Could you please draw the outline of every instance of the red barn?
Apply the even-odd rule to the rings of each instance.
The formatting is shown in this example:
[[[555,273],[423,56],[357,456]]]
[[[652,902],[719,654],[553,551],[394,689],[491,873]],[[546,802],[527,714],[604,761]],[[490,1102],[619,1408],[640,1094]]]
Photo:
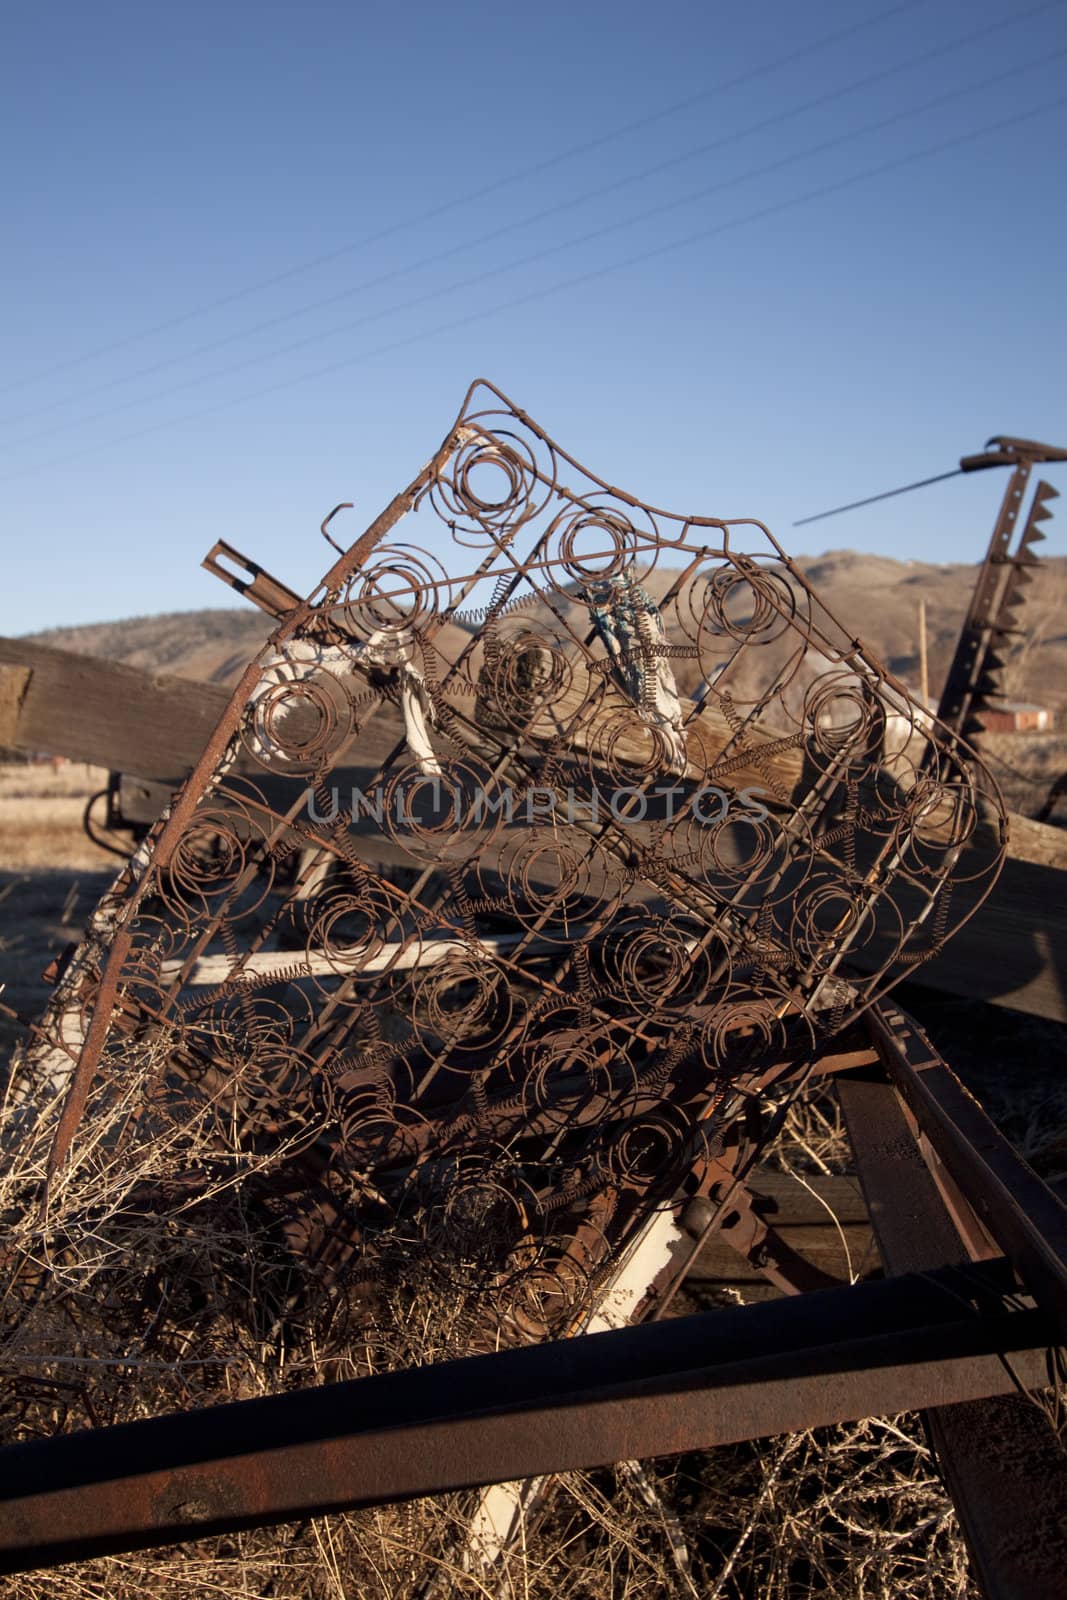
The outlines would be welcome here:
[[[983,709],[980,716],[986,732],[1048,732],[1053,728],[1054,716],[1052,711],[1036,704],[1016,701],[1004,701],[996,706]]]

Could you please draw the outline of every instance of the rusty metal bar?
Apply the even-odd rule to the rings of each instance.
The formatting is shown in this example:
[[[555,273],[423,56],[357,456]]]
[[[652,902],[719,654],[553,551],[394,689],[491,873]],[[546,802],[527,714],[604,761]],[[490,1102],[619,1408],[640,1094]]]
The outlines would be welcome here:
[[[895,1007],[887,1006],[871,1011],[871,1031],[890,1077],[956,1183],[1036,1298],[1056,1320],[1061,1343],[1067,1336],[1067,1208],[1033,1170],[1020,1158],[912,1020]]]
[[[122,970],[132,946],[129,924],[147,889],[147,879],[142,875],[132,888],[105,962],[84,1041],[57,1127],[48,1167],[49,1180],[63,1167],[85,1108],[102,1048],[106,1042],[122,976]],[[166,824],[162,827],[152,853],[154,869],[167,871],[211,777],[215,772],[240,725],[243,712],[262,675],[258,657],[249,663],[231,694],[221,718],[204,745],[198,761],[176,797]],[[344,583],[409,510],[441,464],[453,453],[458,439],[453,432],[410,486],[398,494],[344,555],[340,556],[324,577],[316,594],[286,613],[271,637],[272,646],[281,646],[313,618],[317,602],[326,594],[338,593]]]
[[[1029,1600],[1059,1600],[1067,1564],[1067,1458],[1046,1418],[1028,1398],[1017,1394],[929,1408],[923,1417],[967,1541],[978,1581],[989,1600],[1010,1600],[1025,1593]],[[963,1260],[966,1251],[933,1173],[927,1168],[895,1090],[881,1077],[871,1078],[865,1073],[838,1080],[837,1091],[845,1114],[854,1156],[882,1257],[889,1272],[921,1271],[951,1259]]]
[[[1017,459],[1004,495],[992,536],[946,678],[937,713],[940,722],[963,734],[972,725],[969,715],[984,657],[992,631],[997,599],[1012,538],[1032,466],[1031,458],[1023,456]]]
[[[289,1519],[564,1470],[683,1451],[875,1414],[981,1396],[1011,1382],[988,1358],[994,1351],[1019,1357],[1028,1382],[1040,1383],[1050,1323],[1040,1311],[1004,1309],[1011,1274],[998,1262],[815,1293],[765,1304],[667,1321],[15,1446],[0,1451],[0,1570],[10,1572]]]
[[[999,670],[994,648],[997,639],[1011,628],[1011,614],[1019,598],[1018,584],[1032,560],[1029,547],[1043,536],[1035,524],[1050,515],[1044,502],[1057,492],[1048,484],[1039,485],[1026,530],[1014,559],[1009,550],[1031,471],[1035,463],[1067,460],[1067,450],[1034,441],[998,435],[987,442],[986,452],[960,460],[961,471],[968,472],[1008,463],[1013,469],[945,682],[938,709],[939,722],[968,738],[982,730],[980,712]]]
[[[202,566],[278,621],[302,603],[302,598],[256,562],[247,557],[223,540],[218,540],[202,561]]]

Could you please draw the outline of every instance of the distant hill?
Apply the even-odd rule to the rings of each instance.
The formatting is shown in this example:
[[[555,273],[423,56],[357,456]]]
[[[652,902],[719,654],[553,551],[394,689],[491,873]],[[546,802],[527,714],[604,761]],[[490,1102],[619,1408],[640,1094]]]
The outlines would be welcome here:
[[[940,688],[975,583],[976,569],[972,564],[930,564],[841,550],[797,559],[797,564],[824,603],[850,633],[859,638],[899,676],[917,687],[917,619],[919,599],[926,601],[932,693]],[[32,636],[44,643],[83,654],[106,656],[147,670],[230,684],[271,631],[270,618],[250,608],[172,613],[48,631]],[[1029,592],[1020,637],[1015,643],[1006,686],[1015,697],[1036,700],[1067,716],[1067,557],[1047,558]],[[648,585],[659,595],[669,587],[674,574],[658,569]]]
[[[916,686],[918,677],[918,603],[925,600],[931,692],[936,697],[945,678],[979,570],[973,564],[932,564],[838,551],[811,559],[802,557],[796,562],[817,593],[842,624],[861,638],[897,675]],[[1023,632],[1005,651],[1008,661],[1003,687],[1014,697],[1035,700],[1067,713],[1067,557],[1047,558],[1027,591],[1027,602],[1018,619]]]
[[[244,607],[237,609],[202,610],[160,614],[68,628],[51,629],[32,635],[37,642],[77,653],[105,657],[153,672],[161,672],[196,680],[223,683],[234,681],[250,657],[260,648],[272,630],[271,619],[255,608]]]

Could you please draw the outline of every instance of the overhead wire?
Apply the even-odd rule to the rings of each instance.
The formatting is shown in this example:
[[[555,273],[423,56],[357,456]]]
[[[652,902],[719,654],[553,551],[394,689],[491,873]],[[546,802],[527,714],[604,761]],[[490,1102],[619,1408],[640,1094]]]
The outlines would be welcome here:
[[[449,285],[434,288],[410,298],[262,352],[106,408],[52,426],[11,442],[13,447],[22,448],[41,439],[135,409],[282,357],[361,327],[396,316],[557,255],[593,243],[609,235],[754,180],[913,118],[970,94],[990,88],[1067,54],[1066,47],[947,91],[932,98],[788,154],[770,162],[613,221],[585,233],[545,246],[502,264],[476,272]]]
[[[403,219],[373,233],[170,318],[0,387],[0,394],[25,387],[178,326],[284,282],[411,228],[421,226],[468,204],[472,204],[523,181],[661,122],[713,97],[753,81],[928,3],[928,0],[903,0],[883,11],[822,36],[765,63],[728,78],[661,108],[515,171],[463,195],[445,201],[417,215]]]
[[[380,272],[353,285],[157,361],[34,408],[0,420],[3,427],[30,420],[77,402],[208,354],[425,269],[576,208],[663,173],[696,158],[737,143],[950,54],[992,34],[1052,10],[1061,9],[1067,0],[1041,0],[1026,11],[1013,13],[878,70],[743,127],[698,144],[614,180],[604,183],[409,263]],[[128,408],[139,402],[131,401],[87,417],[70,419],[15,441],[21,445]],[[345,329],[357,324],[342,324]]]
[[[705,241],[735,228],[745,226],[811,202],[997,132],[1023,124],[1067,104],[1067,94],[1002,119],[988,123],[798,195],[764,206],[739,218],[705,228],[631,256],[597,267],[470,313],[446,323],[407,336],[225,400],[151,424],[145,428],[24,468],[1,479],[5,483],[71,462],[228,409],[318,379],[504,313]]]
[[[886,491],[794,521],[791,526],[796,527],[805,525],[856,509],[924,487],[963,475],[963,468],[957,468],[949,471],[926,478]]]

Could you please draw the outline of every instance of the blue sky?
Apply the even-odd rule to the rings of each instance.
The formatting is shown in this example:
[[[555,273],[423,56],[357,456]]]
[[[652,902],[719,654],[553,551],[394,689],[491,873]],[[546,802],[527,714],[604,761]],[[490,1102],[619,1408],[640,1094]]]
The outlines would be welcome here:
[[[845,546],[940,562],[980,557],[1004,481],[1000,474],[961,479],[824,524],[792,530],[794,518],[948,468],[996,431],[1067,443],[1064,264],[1067,259],[1067,4],[1017,0],[816,0],[748,6],[700,3],[377,4],[331,1],[155,4],[8,1],[0,13],[0,107],[5,189],[0,322],[0,502],[4,633],[233,601],[198,562],[220,536],[304,590],[328,563],[316,526],[336,501],[355,500],[361,527],[408,481],[445,432],[472,377],[489,376],[596,473],[667,509],[716,516],[759,516],[795,554]],[[1053,525],[1049,549],[1067,551],[1067,511]],[[1067,469],[1046,473],[1067,493]]]

